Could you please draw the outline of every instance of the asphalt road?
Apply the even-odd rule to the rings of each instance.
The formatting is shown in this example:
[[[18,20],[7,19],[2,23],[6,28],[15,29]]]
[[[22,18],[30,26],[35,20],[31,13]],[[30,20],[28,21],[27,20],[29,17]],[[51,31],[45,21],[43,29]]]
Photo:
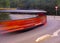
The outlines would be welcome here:
[[[48,39],[42,41],[36,42],[36,39],[46,34],[52,34],[59,29],[60,29],[60,20],[57,20],[55,17],[55,19],[52,17],[47,17],[47,24],[43,26],[38,26],[40,27],[35,28],[32,30],[20,33],[18,32],[17,34],[16,32],[12,34],[13,33],[4,34],[0,35],[0,43],[60,43],[60,34],[57,35],[59,36],[53,37],[52,37]]]

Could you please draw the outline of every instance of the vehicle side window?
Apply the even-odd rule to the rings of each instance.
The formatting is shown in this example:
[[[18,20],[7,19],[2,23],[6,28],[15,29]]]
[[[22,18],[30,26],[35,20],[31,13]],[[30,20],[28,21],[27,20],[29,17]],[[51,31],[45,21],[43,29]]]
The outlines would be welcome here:
[[[33,18],[39,16],[36,14],[16,14],[4,13],[0,13],[0,21],[10,20],[14,20],[23,19]]]
[[[11,14],[9,15],[12,20],[22,19],[26,19],[31,18],[39,16],[35,14]]]

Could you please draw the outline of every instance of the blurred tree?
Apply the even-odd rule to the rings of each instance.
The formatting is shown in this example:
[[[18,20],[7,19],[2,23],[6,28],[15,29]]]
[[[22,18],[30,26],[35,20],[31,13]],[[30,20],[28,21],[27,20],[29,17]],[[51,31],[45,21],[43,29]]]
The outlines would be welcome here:
[[[10,3],[9,0],[0,0],[0,8],[9,8],[10,7]]]
[[[18,5],[18,9],[23,9],[24,6],[24,3],[25,3],[24,0],[19,0],[17,5]],[[24,3],[23,2],[24,2]]]
[[[10,1],[8,0],[0,0],[0,8],[9,8],[10,6]],[[9,19],[9,15],[8,14],[10,13],[0,13],[0,22],[1,20],[5,20]]]
[[[10,0],[10,7],[12,8],[16,8],[17,6],[18,0]]]
[[[60,0],[56,0],[57,2],[57,4],[60,8]]]
[[[56,1],[58,8],[58,12],[57,12],[59,16],[60,14],[60,0],[56,0]]]

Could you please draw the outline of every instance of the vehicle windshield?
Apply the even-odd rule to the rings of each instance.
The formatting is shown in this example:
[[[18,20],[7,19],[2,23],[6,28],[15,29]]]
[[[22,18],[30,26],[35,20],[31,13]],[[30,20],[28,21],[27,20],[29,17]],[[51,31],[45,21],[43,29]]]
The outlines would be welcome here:
[[[13,20],[24,19],[33,18],[39,16],[36,14],[10,14],[6,13],[8,14],[3,13],[1,14],[0,15],[0,21],[9,20]]]

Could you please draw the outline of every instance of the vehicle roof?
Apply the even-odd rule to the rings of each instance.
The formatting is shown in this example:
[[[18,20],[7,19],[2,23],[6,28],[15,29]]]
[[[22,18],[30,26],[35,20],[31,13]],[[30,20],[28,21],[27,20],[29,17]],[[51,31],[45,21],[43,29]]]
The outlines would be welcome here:
[[[48,11],[42,10],[0,10],[0,13],[5,12],[16,13],[46,13]]]

